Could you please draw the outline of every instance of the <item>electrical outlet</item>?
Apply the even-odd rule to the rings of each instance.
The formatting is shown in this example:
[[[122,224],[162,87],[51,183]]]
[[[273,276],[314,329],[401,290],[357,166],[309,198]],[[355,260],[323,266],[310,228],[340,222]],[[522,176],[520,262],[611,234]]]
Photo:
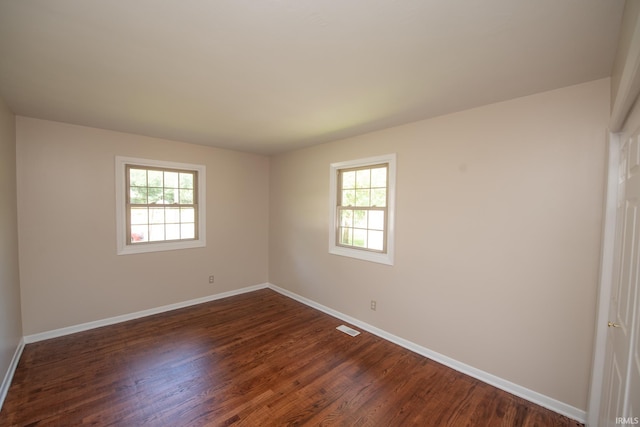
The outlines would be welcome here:
[[[214,283],[214,275],[210,275],[209,278],[209,283],[212,284]]]
[[[375,311],[377,307],[377,302],[375,300],[371,300],[371,306],[370,304],[371,310]]]

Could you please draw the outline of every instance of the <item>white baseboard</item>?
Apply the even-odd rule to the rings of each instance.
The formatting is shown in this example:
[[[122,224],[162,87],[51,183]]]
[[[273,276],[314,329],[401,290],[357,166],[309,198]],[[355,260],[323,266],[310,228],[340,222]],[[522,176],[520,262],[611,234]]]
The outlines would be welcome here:
[[[264,283],[217,294],[163,306],[136,312],[81,324],[26,336],[24,338],[24,343],[27,344],[80,332],[96,328],[115,324],[148,316],[191,306],[253,291],[269,287],[267,283]]]
[[[16,369],[25,345],[25,342],[23,338],[21,338],[13,356],[7,371],[1,384],[0,385],[0,411],[2,408],[3,404],[6,397],[14,375]]]
[[[269,288],[275,291],[311,307],[342,320],[407,349],[479,380],[500,389],[575,420],[584,423],[586,418],[586,412],[582,410],[552,398],[473,367],[414,343],[342,313],[272,284],[268,284]]]
[[[19,359],[25,344],[35,342],[123,322],[232,296],[268,288],[318,310],[342,320],[407,349],[505,391],[575,420],[584,423],[586,418],[586,412],[552,398],[468,365],[397,336],[316,302],[270,283],[264,283],[256,285],[195,299],[128,314],[26,336],[21,341],[0,389],[0,409],[5,398]]]

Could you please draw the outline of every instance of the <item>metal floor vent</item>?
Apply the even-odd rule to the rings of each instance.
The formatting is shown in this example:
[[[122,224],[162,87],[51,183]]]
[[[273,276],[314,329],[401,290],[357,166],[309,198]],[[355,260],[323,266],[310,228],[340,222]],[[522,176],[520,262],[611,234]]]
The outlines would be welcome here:
[[[336,329],[349,335],[353,337],[354,337],[360,334],[360,332],[344,325],[339,325],[341,326],[336,327]]]

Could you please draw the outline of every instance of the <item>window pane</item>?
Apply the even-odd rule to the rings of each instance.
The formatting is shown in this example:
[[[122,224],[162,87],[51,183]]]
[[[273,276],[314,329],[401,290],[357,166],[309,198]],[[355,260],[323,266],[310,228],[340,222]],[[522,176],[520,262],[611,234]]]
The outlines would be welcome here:
[[[369,230],[368,233],[368,248],[371,249],[376,250],[380,250],[380,251],[384,249],[383,240],[383,232],[381,231],[375,231]]]
[[[148,227],[148,226],[144,225],[132,225],[131,228],[131,241],[132,243],[139,242],[144,242],[148,241],[147,235]]]
[[[165,227],[162,223],[162,225],[150,225],[149,228],[149,241],[160,241],[165,240]]]
[[[148,209],[146,208],[131,208],[131,224],[133,225],[137,225],[148,224]]]
[[[365,248],[367,247],[367,230],[355,229],[353,231],[353,241],[352,245],[355,246]]]
[[[329,253],[393,265],[393,229],[390,220],[394,216],[389,209],[394,208],[395,202],[392,197],[395,191],[396,154],[391,154],[364,159],[331,163],[329,180],[334,187],[330,189],[331,201],[337,206],[331,213]]]
[[[340,229],[339,236],[339,244],[346,245],[352,245],[352,229],[350,228],[345,228],[341,227]]]
[[[351,210],[346,209],[345,211],[344,209],[340,211],[340,224],[341,226],[352,227],[353,225],[353,211]]]
[[[149,223],[152,224],[162,224],[165,222],[164,215],[164,208],[153,208],[149,209]]]
[[[180,225],[178,224],[167,224],[166,227],[166,240],[179,240],[180,238]]]
[[[386,189],[382,188],[378,189],[372,189],[371,192],[371,206],[384,207],[386,207]]]
[[[127,221],[125,231],[119,225],[119,232],[129,231],[126,244],[132,244],[140,242],[157,242],[187,240],[196,239],[198,234],[197,193],[196,194],[198,173],[194,171],[180,171],[178,165],[173,168],[165,168],[161,165],[147,166],[118,163],[119,167],[125,166],[127,189],[127,196],[124,200],[125,207],[128,211],[125,217]],[[150,245],[151,250],[156,250],[157,245]],[[355,202],[355,192],[353,198]]]
[[[356,190],[356,201],[355,205],[358,206],[370,206],[370,191],[371,190],[368,189],[364,190]]]
[[[365,170],[360,170],[356,171],[356,188],[369,188],[370,186],[370,169],[363,169]]]
[[[342,189],[351,189],[355,188],[355,175],[356,177],[355,171],[350,171],[346,172],[342,172]]]
[[[179,176],[179,187],[183,189],[193,189],[193,174],[189,173],[180,173]]]
[[[193,198],[193,190],[186,189],[181,189],[180,192],[180,199],[179,203],[184,204],[192,204],[194,203]]]
[[[130,171],[130,185],[132,186],[147,187],[147,175],[146,170],[142,169],[135,169],[131,168]]]
[[[164,187],[177,188],[179,187],[179,173],[175,172],[165,172],[164,175]]]
[[[368,227],[369,229],[378,230],[384,230],[384,211],[369,211],[369,220]]]
[[[184,239],[190,239],[195,238],[195,225],[192,223],[186,223],[181,224],[181,238]]]
[[[149,170],[148,173],[148,185],[151,187],[163,187],[163,171]]]
[[[165,219],[166,223],[179,223],[180,221],[180,210],[177,208],[166,208],[165,211]]]
[[[151,204],[158,203],[162,203],[163,197],[163,189],[161,188],[148,188],[148,203]]]
[[[195,222],[195,209],[193,208],[182,208],[181,211],[181,222]]]
[[[355,190],[345,190],[342,192],[342,196],[341,205],[344,206],[354,206],[355,204],[356,198],[356,194]]]
[[[172,188],[165,188],[164,191],[164,203],[167,204],[172,204],[177,202],[176,199],[175,190]]]
[[[145,187],[130,187],[130,203],[133,204],[147,204],[147,188]]]
[[[363,210],[355,210],[354,213],[354,227],[361,228],[367,228],[367,211]]]
[[[387,185],[386,180],[387,182],[387,168],[385,167],[379,168],[371,169],[371,187],[386,187]]]

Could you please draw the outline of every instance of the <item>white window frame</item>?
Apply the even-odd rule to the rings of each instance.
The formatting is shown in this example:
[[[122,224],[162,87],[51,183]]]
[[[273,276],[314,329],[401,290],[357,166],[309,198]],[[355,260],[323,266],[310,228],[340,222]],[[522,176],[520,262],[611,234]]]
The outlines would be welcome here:
[[[206,243],[206,167],[202,165],[127,157],[115,156],[116,209],[116,232],[117,254],[122,255],[205,247]],[[155,242],[133,245],[127,243],[126,200],[126,165],[134,165],[148,167],[197,171],[197,198],[198,203],[197,226],[198,230],[196,239],[180,241]]]
[[[340,162],[330,164],[330,198],[329,241],[329,253],[342,256],[355,258],[367,261],[390,265],[394,265],[395,240],[394,236],[395,232],[395,201],[396,179],[396,153],[384,155]],[[338,193],[338,170],[379,165],[382,163],[388,164],[388,178],[387,189],[388,195],[386,239],[386,252],[381,253],[368,250],[341,246],[337,244],[337,237],[338,217],[337,213]]]

